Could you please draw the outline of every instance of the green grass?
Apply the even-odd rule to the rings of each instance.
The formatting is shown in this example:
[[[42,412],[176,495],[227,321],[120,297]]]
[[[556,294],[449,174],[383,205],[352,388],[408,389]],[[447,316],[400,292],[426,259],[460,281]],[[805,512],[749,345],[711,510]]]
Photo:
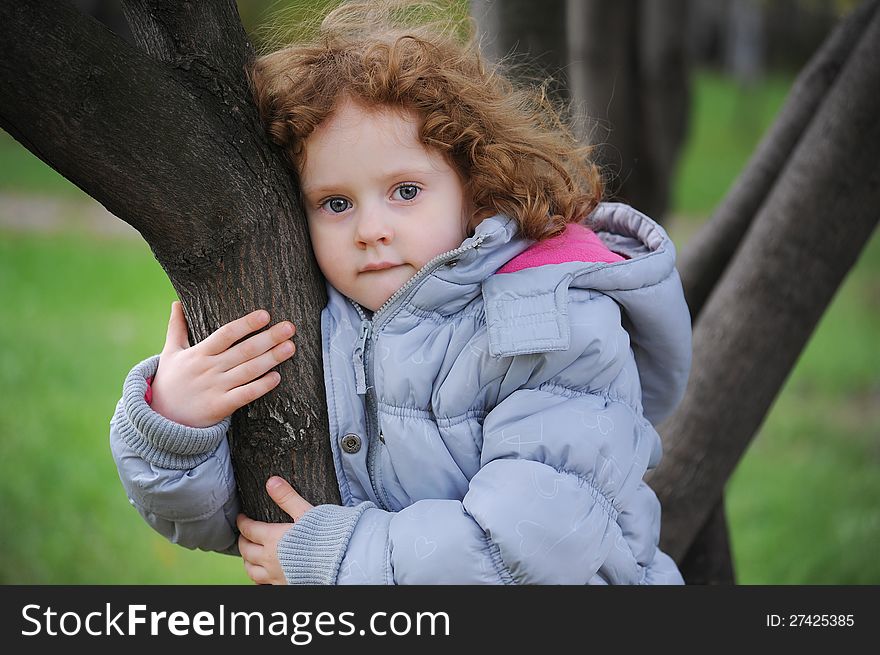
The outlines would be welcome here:
[[[172,545],[148,527],[129,504],[119,481],[108,447],[108,426],[125,374],[134,362],[161,350],[173,289],[144,242],[122,239],[101,239],[73,232],[49,237],[0,232],[0,294],[3,310],[0,332],[0,495],[0,583],[72,584],[79,583],[230,583],[246,581],[239,559],[221,555],[193,552]]]
[[[875,235],[827,311],[764,424],[728,484],[727,505],[735,563],[741,584],[880,584],[880,565],[875,554],[880,538],[880,352],[880,235]]]
[[[689,139],[683,149],[672,191],[672,203],[675,213],[702,218],[712,211],[745,165],[765,130],[770,124],[784,101],[792,80],[782,76],[772,76],[748,88],[741,88],[719,74],[705,71],[695,75]]]
[[[0,500],[0,583],[247,583],[238,558],[191,551],[170,544],[147,527],[125,498],[107,444],[108,425],[126,373],[135,362],[161,349],[173,290],[145,243],[138,240],[98,237],[71,226],[56,234],[17,233],[0,228]],[[880,564],[874,554],[880,538],[880,347],[880,237],[875,235],[819,326],[763,426],[728,484],[726,499],[738,580],[745,584],[880,583]],[[687,145],[676,184],[673,235],[684,234],[715,205],[744,164],[783,97],[788,81],[775,79],[740,99],[735,86],[711,74],[697,77],[693,140]],[[78,190],[0,133],[0,193],[37,194],[70,199],[82,198]]]
[[[0,130],[0,193],[31,194],[48,194],[65,198],[81,198],[86,195],[81,190],[44,163],[39,158],[24,150],[6,131]]]

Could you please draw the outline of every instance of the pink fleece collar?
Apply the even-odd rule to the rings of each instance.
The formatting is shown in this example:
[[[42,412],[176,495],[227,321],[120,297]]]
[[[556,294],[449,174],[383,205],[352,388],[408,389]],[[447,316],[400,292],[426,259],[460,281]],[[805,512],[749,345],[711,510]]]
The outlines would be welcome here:
[[[580,224],[570,223],[561,235],[534,244],[504,265],[497,273],[511,273],[528,268],[550,264],[556,264],[574,261],[611,263],[624,260],[625,258],[609,250],[592,230]]]

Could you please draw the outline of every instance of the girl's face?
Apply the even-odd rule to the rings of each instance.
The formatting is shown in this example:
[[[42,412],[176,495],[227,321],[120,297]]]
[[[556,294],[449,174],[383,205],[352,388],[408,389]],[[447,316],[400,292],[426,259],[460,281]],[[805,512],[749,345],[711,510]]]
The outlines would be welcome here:
[[[368,309],[375,311],[427,262],[439,254],[458,247],[467,235],[468,205],[460,177],[438,152],[427,149],[418,140],[419,118],[416,112],[380,107],[369,109],[347,99],[340,102],[334,111],[305,141],[300,176],[313,249],[322,272],[335,288]]]

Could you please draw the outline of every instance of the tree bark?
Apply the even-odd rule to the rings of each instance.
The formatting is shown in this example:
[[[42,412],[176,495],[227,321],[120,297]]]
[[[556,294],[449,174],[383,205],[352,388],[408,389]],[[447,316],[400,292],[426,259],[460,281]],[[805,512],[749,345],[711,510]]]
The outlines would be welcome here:
[[[679,562],[721,495],[723,487],[760,424],[819,319],[877,223],[880,203],[880,160],[875,156],[880,144],[880,94],[880,13],[874,12],[854,48],[757,215],[736,256],[714,290],[697,323],[694,336],[694,366],[683,402],[674,416],[660,427],[665,437],[665,458],[649,478],[664,507],[662,547]]]
[[[329,443],[318,315],[325,302],[324,283],[313,259],[302,214],[296,203],[293,179],[266,138],[250,94],[245,68],[253,55],[231,0],[201,3],[128,2],[126,8],[134,36],[144,52],[139,52],[94,20],[65,3],[37,0],[25,3],[0,3],[0,125],[30,150],[141,233],[164,268],[183,303],[193,342],[201,340],[225,323],[259,307],[269,310],[274,322],[288,318],[298,326],[297,356],[281,365],[282,383],[277,389],[233,415],[231,438],[234,466],[245,513],[262,520],[286,520],[262,487],[270,474],[289,478],[312,503],[339,502]]]
[[[729,534],[723,497],[712,509],[706,522],[700,529],[679,565],[684,581],[690,585],[735,585],[735,574],[729,540]]]
[[[72,0],[72,3],[83,13],[92,16],[108,27],[116,34],[128,42],[133,43],[133,37],[123,13],[122,7],[117,0]]]

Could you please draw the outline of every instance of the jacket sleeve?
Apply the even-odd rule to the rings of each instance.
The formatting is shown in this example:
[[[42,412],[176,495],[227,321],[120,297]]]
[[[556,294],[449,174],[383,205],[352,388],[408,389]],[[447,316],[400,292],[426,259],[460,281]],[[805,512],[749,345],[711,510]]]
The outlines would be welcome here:
[[[277,550],[289,583],[401,583],[424,584],[644,582],[655,555],[666,558],[658,549],[660,508],[655,495],[641,480],[648,466],[660,460],[660,438],[640,411],[638,375],[617,305],[605,295],[585,292],[569,299],[572,340],[568,350],[513,356],[504,382],[512,387],[484,419],[481,464],[462,500],[421,500],[395,513],[380,510],[368,502],[354,507],[320,506],[309,511],[284,537]]]
[[[156,373],[159,357],[154,356],[136,365],[125,379],[123,393],[110,423],[110,446],[122,484],[131,503],[152,527],[172,542],[186,547],[237,554],[237,535],[235,520],[239,508],[228,445],[225,436],[230,422],[228,418],[213,426],[205,428],[193,428],[176,423],[155,412],[144,400],[148,377]]]

